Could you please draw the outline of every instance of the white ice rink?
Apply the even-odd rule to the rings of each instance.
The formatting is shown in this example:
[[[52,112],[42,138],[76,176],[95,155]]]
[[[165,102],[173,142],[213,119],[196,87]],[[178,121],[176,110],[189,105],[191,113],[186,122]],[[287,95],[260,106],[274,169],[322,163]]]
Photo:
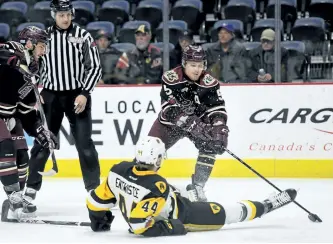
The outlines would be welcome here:
[[[116,217],[109,232],[103,233],[93,233],[89,227],[61,226],[47,225],[0,223],[0,243],[8,243],[12,242],[23,243],[41,243],[58,242],[67,243],[71,242],[90,243],[156,243],[197,243],[260,242],[333,242],[333,180],[323,179],[312,180],[298,179],[270,179],[281,188],[294,188],[299,190],[296,200],[311,211],[319,215],[324,223],[314,223],[309,220],[306,213],[294,204],[289,205],[254,221],[226,226],[219,231],[189,233],[185,236],[177,237],[144,238],[131,235],[127,231],[128,227],[117,208],[113,213]],[[42,188],[37,197],[38,215],[40,219],[55,220],[89,221],[88,214],[85,205],[85,193],[82,181],[78,179],[69,180],[59,179],[46,179]],[[263,200],[275,190],[261,179],[255,178],[253,179],[210,179],[207,185],[207,195],[210,200],[225,204],[243,199],[256,200]],[[184,189],[189,180],[170,180],[170,182]],[[1,190],[0,199],[2,203],[5,196]]]

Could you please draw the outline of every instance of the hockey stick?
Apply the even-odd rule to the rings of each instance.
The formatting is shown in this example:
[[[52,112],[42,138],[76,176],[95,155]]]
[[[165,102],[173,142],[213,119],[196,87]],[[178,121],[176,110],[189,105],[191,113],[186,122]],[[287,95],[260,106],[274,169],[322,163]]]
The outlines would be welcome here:
[[[241,163],[258,176],[269,184],[273,187],[280,192],[282,192],[282,190],[280,189],[275,185],[259,173],[250,166],[245,162],[233,153],[228,149],[223,146],[222,145],[223,150],[224,150],[239,162]],[[312,213],[296,201],[294,200],[293,202],[299,207],[303,210],[309,214],[308,217],[312,222],[322,222],[318,215]]]
[[[15,223],[19,223],[34,224],[41,224],[58,225],[75,226],[89,226],[92,224],[89,222],[84,222],[66,221],[57,221],[47,220],[29,219],[19,219],[21,220],[13,219],[8,219],[3,222]]]
[[[34,91],[37,103],[38,109],[40,113],[42,121],[44,125],[44,127],[47,131],[49,130],[48,127],[44,111],[42,105],[39,92],[37,86],[37,82],[34,76],[32,76],[33,89]],[[37,172],[43,176],[53,176],[58,173],[58,171],[57,162],[55,157],[54,150],[50,148],[50,152],[52,161],[52,169],[48,171],[44,172]],[[27,50],[24,50],[25,58],[28,66],[30,63],[30,56]],[[51,141],[50,137],[46,138],[50,141]]]
[[[259,173],[250,166],[245,162],[229,150],[226,147],[222,146],[222,149],[232,156],[234,158],[239,162],[241,163],[258,176],[269,184],[273,187],[280,192],[282,192],[282,190],[280,189],[272,183]],[[299,207],[303,210],[309,214],[308,217],[312,222],[322,222],[318,215],[312,213],[296,201],[294,200],[293,202]],[[180,103],[174,98],[172,98],[176,101],[177,105],[183,109],[187,109],[187,107]]]

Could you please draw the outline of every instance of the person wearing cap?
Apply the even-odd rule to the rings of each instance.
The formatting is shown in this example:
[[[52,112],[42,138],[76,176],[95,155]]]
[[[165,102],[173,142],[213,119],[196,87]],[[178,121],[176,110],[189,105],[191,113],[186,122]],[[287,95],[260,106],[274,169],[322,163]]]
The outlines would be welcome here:
[[[208,48],[207,51],[208,71],[211,72],[214,77],[218,77],[220,81],[228,83],[238,83],[249,82],[246,76],[247,72],[247,68],[246,63],[244,57],[246,53],[245,47],[237,40],[236,41],[233,25],[225,23],[218,30],[218,41]]]
[[[275,31],[271,29],[265,29],[262,33],[260,38],[261,42],[261,45],[254,49],[249,52],[249,56],[251,64],[249,72],[249,77],[252,82],[258,82],[262,83],[275,82],[274,77],[275,62],[274,53]],[[285,48],[281,47],[281,82],[285,82],[289,81],[288,74],[288,67],[287,63],[288,61],[288,52]]]
[[[109,48],[112,39],[110,33],[109,33],[104,30],[99,30],[96,35],[95,38],[98,49],[100,53],[104,52],[105,51]]]
[[[123,54],[120,58],[116,67],[122,70],[123,77],[127,77],[121,82],[127,84],[155,84],[160,83],[160,78],[162,75],[163,69],[161,53],[160,49],[151,44],[150,43],[152,35],[149,26],[145,25],[140,25],[135,32],[136,47],[132,50]]]
[[[99,30],[101,31],[98,31],[95,37],[96,42],[100,56],[101,63],[102,69],[102,77],[100,81],[98,82],[101,84],[113,84],[117,83],[117,77],[118,69],[116,69],[116,65],[120,56],[122,55],[122,52],[115,48],[111,46],[110,46],[112,39],[111,35],[103,30]]]
[[[193,40],[191,36],[187,31],[181,35],[179,36],[177,44],[175,45],[174,54],[175,55],[170,55],[170,64],[171,68],[174,68],[180,65],[181,65],[182,55],[184,48],[192,44],[193,44]]]

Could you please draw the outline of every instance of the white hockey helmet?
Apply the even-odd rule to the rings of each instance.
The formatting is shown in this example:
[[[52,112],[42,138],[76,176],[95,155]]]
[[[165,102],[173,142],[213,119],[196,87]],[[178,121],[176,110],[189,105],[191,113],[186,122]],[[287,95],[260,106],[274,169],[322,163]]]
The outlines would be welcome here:
[[[165,144],[163,143],[161,139],[157,138],[158,137],[147,136],[139,141],[136,146],[136,151],[135,155],[137,163],[140,164],[146,165],[150,165],[154,166],[158,168],[161,167],[162,160],[165,159],[166,152],[165,148]]]

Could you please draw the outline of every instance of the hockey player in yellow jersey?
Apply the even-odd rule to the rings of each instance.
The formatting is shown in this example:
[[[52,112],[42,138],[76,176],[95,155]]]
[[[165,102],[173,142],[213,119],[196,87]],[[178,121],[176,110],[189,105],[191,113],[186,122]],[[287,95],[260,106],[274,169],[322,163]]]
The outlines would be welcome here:
[[[114,217],[109,209],[118,204],[124,218],[130,227],[130,232],[139,235],[152,237],[176,235],[185,235],[189,231],[197,231],[216,230],[221,228],[225,225],[239,222],[248,221],[262,216],[290,203],[296,198],[297,192],[293,189],[288,189],[263,201],[240,201],[229,206],[225,206],[215,202],[192,202],[179,194],[175,188],[168,184],[165,178],[164,178],[157,173],[165,156],[165,144],[158,138],[149,136],[137,143],[134,162],[122,162],[113,166],[104,182],[94,190],[90,191],[86,201],[91,222],[91,229],[94,231],[109,231]]]

